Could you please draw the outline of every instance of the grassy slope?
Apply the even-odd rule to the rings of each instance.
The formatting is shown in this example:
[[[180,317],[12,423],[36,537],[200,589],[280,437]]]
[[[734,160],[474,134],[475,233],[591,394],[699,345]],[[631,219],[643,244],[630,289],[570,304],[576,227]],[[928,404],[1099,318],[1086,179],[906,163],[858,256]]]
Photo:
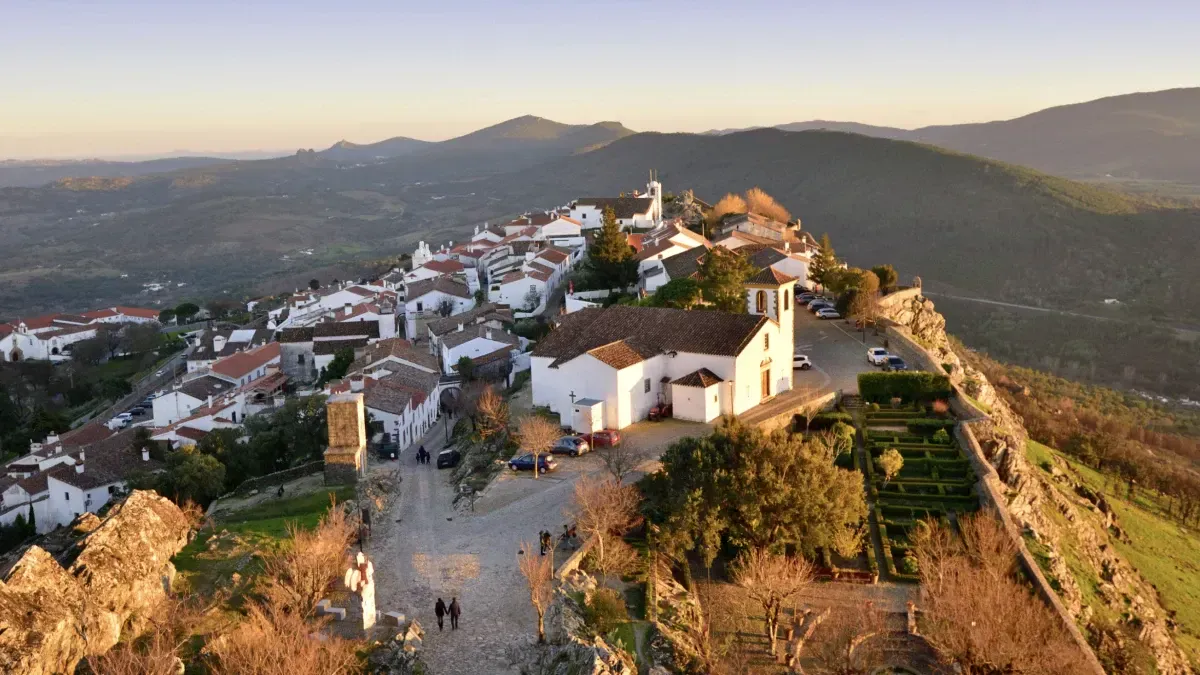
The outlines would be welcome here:
[[[1080,479],[1092,489],[1103,494],[1115,510],[1120,525],[1129,538],[1129,543],[1113,540],[1115,547],[1158,591],[1162,605],[1174,613],[1180,629],[1175,638],[1194,663],[1200,661],[1200,532],[1184,529],[1159,514],[1159,506],[1151,495],[1142,491],[1131,501],[1117,495],[1101,474],[1044,445],[1031,441],[1027,445],[1027,457],[1038,468],[1050,465],[1052,457],[1056,457],[1068,463]],[[1084,602],[1093,607],[1100,607],[1095,600],[1097,580],[1093,571],[1080,560],[1069,538],[1064,538],[1058,545],[1083,592]],[[1061,518],[1055,511],[1049,515]]]
[[[175,557],[174,562],[183,580],[193,592],[208,595],[229,582],[230,577],[235,572],[246,578],[256,573],[260,568],[261,555],[276,549],[286,539],[288,523],[294,523],[303,528],[314,528],[329,506],[331,494],[340,502],[354,498],[354,488],[330,488],[294,498],[267,502],[258,506],[222,516],[211,529],[205,529]]]

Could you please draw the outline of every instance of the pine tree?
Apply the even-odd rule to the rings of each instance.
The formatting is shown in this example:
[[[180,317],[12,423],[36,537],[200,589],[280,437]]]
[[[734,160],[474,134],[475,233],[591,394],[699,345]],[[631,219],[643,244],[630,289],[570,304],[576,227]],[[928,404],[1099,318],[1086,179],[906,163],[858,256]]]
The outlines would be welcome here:
[[[756,272],[754,267],[742,254],[720,247],[714,247],[704,258],[698,270],[702,292],[705,300],[721,311],[736,313],[746,313],[747,309],[745,282]]]
[[[617,223],[615,214],[611,207],[606,207],[603,213],[601,230],[589,249],[589,265],[597,277],[598,281],[610,288],[622,288],[636,281],[636,264],[626,236]]]
[[[827,233],[822,235],[820,242],[820,249],[813,257],[809,267],[809,281],[824,287],[828,282],[831,274],[839,267],[834,249]]]

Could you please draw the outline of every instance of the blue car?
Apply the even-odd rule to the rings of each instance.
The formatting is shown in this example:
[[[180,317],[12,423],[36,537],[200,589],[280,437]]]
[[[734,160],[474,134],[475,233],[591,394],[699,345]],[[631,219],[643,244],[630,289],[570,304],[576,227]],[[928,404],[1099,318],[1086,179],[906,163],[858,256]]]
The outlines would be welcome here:
[[[530,452],[510,459],[508,465],[512,471],[532,471],[534,467],[533,456]],[[554,470],[557,466],[557,461],[551,456],[547,454],[543,454],[538,457],[538,472],[549,472]]]
[[[898,356],[890,355],[882,366],[885,371],[904,371],[908,370],[906,362]]]

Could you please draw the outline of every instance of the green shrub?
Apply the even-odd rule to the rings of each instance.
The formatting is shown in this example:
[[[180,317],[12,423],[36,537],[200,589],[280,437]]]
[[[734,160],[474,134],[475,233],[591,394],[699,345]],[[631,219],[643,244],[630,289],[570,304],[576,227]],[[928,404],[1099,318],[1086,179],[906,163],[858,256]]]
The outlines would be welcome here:
[[[917,559],[911,553],[906,553],[900,562],[899,571],[904,574],[913,575],[918,574],[919,570]]]
[[[599,588],[593,594],[585,609],[585,621],[594,634],[599,635],[606,634],[618,625],[629,621],[624,599],[615,590],[608,588]]]
[[[859,392],[864,400],[876,403],[891,402],[894,397],[910,402],[929,402],[950,396],[952,392],[948,376],[921,371],[903,371],[901,372],[875,372],[859,373],[858,378]]]
[[[954,420],[917,418],[918,419],[907,419],[906,426],[909,431],[914,434],[927,434],[934,433],[939,430],[944,430],[952,428],[955,424]]]
[[[946,428],[943,428],[936,431],[933,436],[933,440],[938,443],[944,444],[948,444],[950,440],[949,434]]]
[[[842,412],[822,412],[813,417],[809,425],[810,431],[818,431],[831,428],[838,423],[853,424],[853,418],[851,414]],[[804,422],[801,417],[801,424]]]

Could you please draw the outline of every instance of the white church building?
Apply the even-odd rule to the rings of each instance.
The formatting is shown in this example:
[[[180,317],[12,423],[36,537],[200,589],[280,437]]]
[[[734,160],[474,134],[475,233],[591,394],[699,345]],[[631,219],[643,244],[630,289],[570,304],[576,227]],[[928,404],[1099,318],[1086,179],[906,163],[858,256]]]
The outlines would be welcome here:
[[[563,424],[583,433],[603,428],[620,429],[646,418],[651,408],[660,402],[673,404],[675,418],[707,423],[722,414],[740,414],[793,387],[794,279],[767,267],[746,283],[747,314],[614,305],[607,308],[589,308],[566,315],[555,329],[534,348],[531,357],[533,403],[558,413]]]

